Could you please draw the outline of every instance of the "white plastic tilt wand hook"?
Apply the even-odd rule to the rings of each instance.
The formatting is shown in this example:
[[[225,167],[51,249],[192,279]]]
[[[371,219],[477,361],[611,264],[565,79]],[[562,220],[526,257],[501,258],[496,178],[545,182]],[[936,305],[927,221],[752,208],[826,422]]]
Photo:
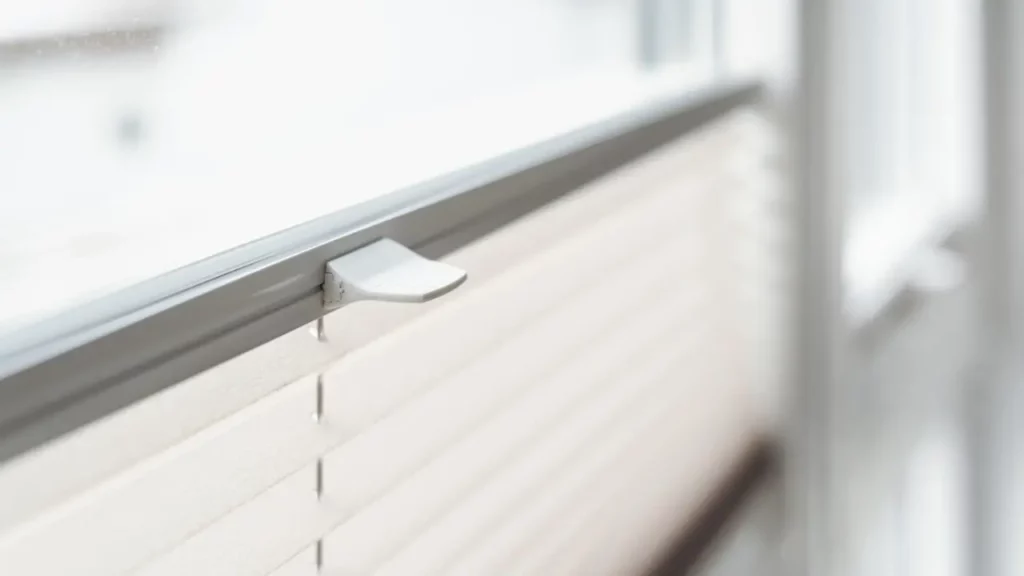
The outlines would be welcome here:
[[[323,301],[325,310],[334,310],[352,302],[363,300],[390,302],[423,303],[447,294],[465,282],[468,273],[456,267],[427,259],[391,239],[383,238],[328,262],[326,266],[323,288]]]

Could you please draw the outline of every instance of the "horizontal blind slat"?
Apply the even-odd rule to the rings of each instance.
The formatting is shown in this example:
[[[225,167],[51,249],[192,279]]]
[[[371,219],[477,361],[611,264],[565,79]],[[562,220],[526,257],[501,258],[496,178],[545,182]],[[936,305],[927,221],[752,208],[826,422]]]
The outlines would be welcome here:
[[[338,513],[326,502],[315,497],[317,484],[315,466],[307,466],[182,543],[173,550],[148,564],[133,575],[138,576],[263,576],[278,566],[285,574],[283,563],[298,575],[308,568],[316,573],[315,557],[310,559],[310,546],[339,519]]]
[[[62,506],[38,517],[0,539],[0,574],[37,575],[108,575],[121,573],[170,547],[315,458],[326,448],[327,431],[311,419],[316,407],[316,379],[304,379],[194,437],[146,461]],[[60,554],[46,553],[55,547],[61,550]]]

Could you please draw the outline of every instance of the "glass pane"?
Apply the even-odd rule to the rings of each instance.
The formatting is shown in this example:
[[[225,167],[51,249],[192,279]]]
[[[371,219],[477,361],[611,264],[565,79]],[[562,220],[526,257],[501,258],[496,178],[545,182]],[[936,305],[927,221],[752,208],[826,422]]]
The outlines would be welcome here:
[[[96,296],[323,215],[607,117],[661,94],[706,81],[710,65],[677,49],[664,66],[646,67],[639,57],[639,0],[384,0],[336,3],[274,0],[43,0],[3,4],[0,16],[0,199],[0,333]],[[683,25],[671,40],[684,46],[694,26]],[[681,22],[686,22],[688,0],[680,0]]]

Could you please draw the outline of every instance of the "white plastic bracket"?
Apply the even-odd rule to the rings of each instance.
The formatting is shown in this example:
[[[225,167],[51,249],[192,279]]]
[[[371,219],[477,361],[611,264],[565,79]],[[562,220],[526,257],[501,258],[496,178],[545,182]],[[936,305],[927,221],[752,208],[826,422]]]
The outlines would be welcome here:
[[[366,300],[393,302],[420,303],[432,300],[454,290],[467,279],[467,273],[457,267],[427,259],[391,239],[384,238],[328,262],[326,266],[323,288],[324,310],[333,310],[355,301]]]

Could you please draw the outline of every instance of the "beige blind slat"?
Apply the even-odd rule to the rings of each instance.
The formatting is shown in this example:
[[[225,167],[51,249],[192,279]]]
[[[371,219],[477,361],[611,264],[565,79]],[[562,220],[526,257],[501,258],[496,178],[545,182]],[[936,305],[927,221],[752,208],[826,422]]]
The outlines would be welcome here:
[[[324,429],[311,420],[316,406],[315,379],[307,379],[276,393],[271,398],[233,416],[196,437],[150,459],[60,507],[38,517],[0,539],[0,574],[39,575],[111,575],[127,570],[175,544],[310,461],[325,449]],[[60,555],[48,552],[59,548]]]
[[[312,544],[341,518],[329,503],[316,498],[316,466],[308,466],[297,472],[248,503],[186,540],[182,544],[137,572],[137,576],[262,576],[285,564],[298,575],[308,567],[316,569],[315,557],[310,558]]]

